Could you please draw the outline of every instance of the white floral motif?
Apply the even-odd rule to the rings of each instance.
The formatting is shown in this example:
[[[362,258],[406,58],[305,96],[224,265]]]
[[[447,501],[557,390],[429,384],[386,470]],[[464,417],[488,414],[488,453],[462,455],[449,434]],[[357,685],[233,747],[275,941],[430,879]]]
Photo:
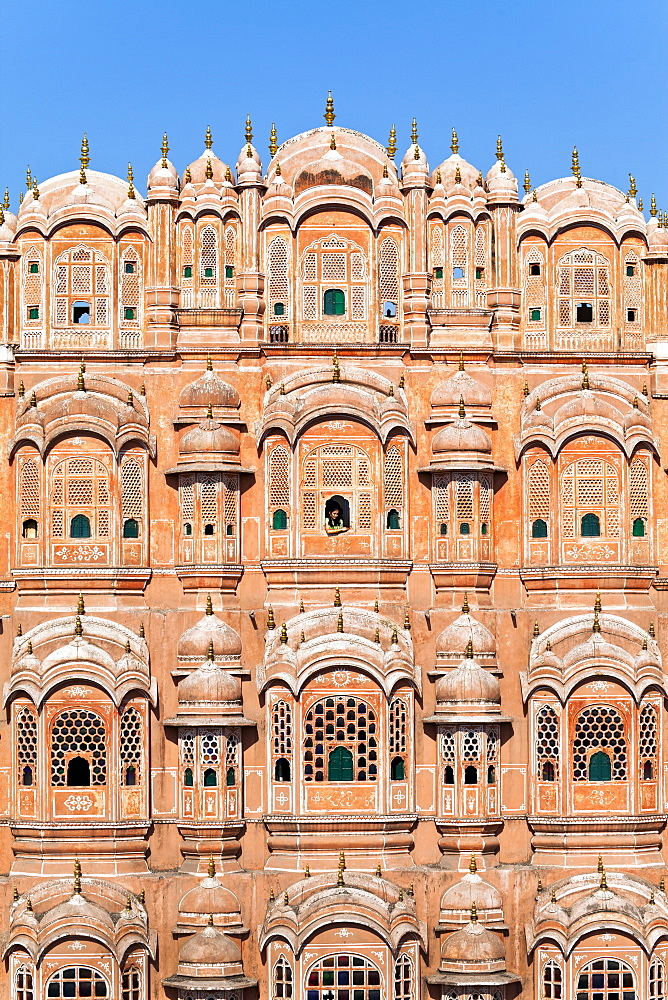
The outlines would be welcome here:
[[[86,795],[70,795],[64,802],[64,804],[70,811],[87,812],[91,807],[94,804],[92,799]]]
[[[76,562],[81,562],[96,561],[105,557],[105,551],[96,545],[80,545],[72,548],[63,546],[61,549],[56,550],[56,555],[63,559],[69,559]]]

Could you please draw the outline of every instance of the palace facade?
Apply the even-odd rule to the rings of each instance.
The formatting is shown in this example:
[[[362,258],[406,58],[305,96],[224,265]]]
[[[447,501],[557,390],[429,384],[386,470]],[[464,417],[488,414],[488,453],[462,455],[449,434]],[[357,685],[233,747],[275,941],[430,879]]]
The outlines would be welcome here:
[[[164,146],[142,197],[132,183],[92,169],[85,139],[79,169],[30,186],[15,216],[6,197],[0,224],[1,623],[0,850],[1,995],[9,1000],[515,1000],[667,1000],[668,902],[666,891],[668,576],[668,231],[653,201],[648,220],[635,194],[583,176],[574,150],[572,175],[519,193],[500,141],[492,168],[482,172],[459,155],[457,135],[441,166],[429,166],[415,127],[399,167],[394,128],[387,146],[337,123],[330,97],[323,125],[279,143],[274,129],[263,167],[249,123],[235,168],[219,159],[208,131],[203,152],[179,175]]]

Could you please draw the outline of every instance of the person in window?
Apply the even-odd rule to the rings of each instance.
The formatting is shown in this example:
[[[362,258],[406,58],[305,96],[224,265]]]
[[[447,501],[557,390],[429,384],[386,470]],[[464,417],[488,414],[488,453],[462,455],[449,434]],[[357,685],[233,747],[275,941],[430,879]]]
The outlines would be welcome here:
[[[325,523],[325,530],[328,535],[333,535],[345,532],[350,528],[344,523],[343,514],[340,508],[333,506],[326,512]]]

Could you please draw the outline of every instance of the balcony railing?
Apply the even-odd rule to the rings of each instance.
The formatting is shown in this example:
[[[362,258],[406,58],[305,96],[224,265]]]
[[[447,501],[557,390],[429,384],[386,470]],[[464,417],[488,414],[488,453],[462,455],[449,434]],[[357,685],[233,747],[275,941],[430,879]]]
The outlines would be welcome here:
[[[269,327],[269,342],[273,344],[283,344],[289,342],[289,324],[271,324]]]

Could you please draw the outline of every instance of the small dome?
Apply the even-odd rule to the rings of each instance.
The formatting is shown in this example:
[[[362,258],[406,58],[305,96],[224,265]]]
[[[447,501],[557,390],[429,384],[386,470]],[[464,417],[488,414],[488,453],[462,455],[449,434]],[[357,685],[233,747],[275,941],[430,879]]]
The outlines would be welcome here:
[[[439,430],[433,439],[432,450],[434,454],[449,453],[463,453],[480,452],[486,454],[490,454],[492,450],[492,443],[491,438],[487,432],[469,421],[464,417]]]
[[[523,200],[524,212],[520,219],[520,223],[524,226],[528,224],[529,220],[534,220],[543,224],[547,224],[548,220],[548,213],[538,199],[534,200],[533,194],[528,194]]]
[[[664,251],[668,250],[668,229],[664,226],[658,226],[649,234],[648,241],[649,246],[652,251]]]
[[[422,185],[427,183],[429,170],[425,153],[415,141],[407,149],[401,164],[402,180],[404,186],[412,184],[418,184]]]
[[[209,405],[217,407],[221,406],[237,408],[240,404],[239,394],[235,388],[222,380],[213,370],[207,370],[200,378],[184,387],[179,396],[179,406],[205,407]]]
[[[222,966],[233,964],[237,965],[241,963],[241,952],[237,944],[223,932],[214,927],[209,925],[184,942],[179,951],[179,964],[191,965]]]
[[[459,659],[466,650],[469,642],[471,642],[474,658],[482,657],[491,658],[496,656],[496,641],[491,631],[465,611],[442,631],[436,641],[436,652],[439,656]]]
[[[218,454],[231,455],[238,455],[240,451],[240,445],[238,437],[230,430],[211,418],[207,418],[196,427],[185,434],[181,441],[179,450],[181,456],[205,455],[209,456]]]
[[[492,397],[490,389],[467,372],[460,370],[444,381],[437,385],[431,397],[431,407],[450,406],[458,406],[462,397],[466,407],[479,406],[490,407],[492,403]]]
[[[478,170],[457,153],[453,154],[441,163],[437,170],[433,171],[430,180],[431,185],[437,184],[437,175],[440,170],[441,182],[445,190],[450,194],[453,187],[460,185],[467,189],[467,195],[477,187]]]
[[[147,211],[141,198],[136,196],[133,198],[127,198],[119,207],[116,214],[118,219],[124,216],[135,216],[145,221],[147,217]]]
[[[178,657],[188,660],[203,661],[208,654],[209,643],[213,642],[214,657],[218,660],[240,657],[242,647],[241,640],[237,632],[211,612],[206,614],[194,625],[183,633],[178,642],[177,651]]]
[[[510,200],[517,201],[518,195],[518,186],[516,178],[510,169],[506,166],[504,160],[497,160],[496,162],[488,172],[486,176],[486,181],[490,195],[505,196]]]
[[[209,705],[238,703],[241,699],[241,682],[226,670],[211,661],[206,661],[199,668],[190,674],[179,683],[178,690],[179,706],[188,705]]]
[[[205,139],[205,147],[201,155],[187,167],[182,180],[182,184],[187,183],[187,176],[189,176],[190,182],[198,187],[206,184],[207,180],[211,180],[214,184],[219,185],[224,182],[229,168],[212,150],[213,142],[210,130],[208,128]],[[211,173],[211,177],[207,179],[207,173]]]
[[[491,704],[499,704],[501,699],[499,682],[491,673],[480,666],[474,659],[465,657],[459,666],[437,681],[435,692],[438,703]]]
[[[461,880],[446,890],[442,896],[440,906],[441,910],[465,911],[470,914],[474,902],[479,915],[483,911],[503,911],[502,896],[497,889],[482,880],[478,873],[468,873]]]
[[[481,926],[476,920],[471,921],[463,928],[448,936],[443,943],[441,954],[441,968],[445,970],[450,968],[454,971],[464,971],[464,967],[489,971],[500,971],[505,968],[505,949],[502,941],[497,935]]]
[[[371,174],[358,163],[343,156],[336,148],[327,150],[319,159],[306,164],[295,179],[294,188],[295,196],[309,188],[321,185],[345,185],[354,187],[364,191],[369,195],[373,194],[374,186]]]
[[[17,217],[8,211],[4,211],[2,224],[0,226],[0,242],[12,242],[14,238],[17,226]]]
[[[620,895],[609,888],[597,886],[593,892],[576,901],[571,910],[571,925],[589,915],[599,914],[603,912],[613,912],[617,914],[622,914],[635,925],[642,925],[642,919],[639,908],[630,900]]]
[[[179,187],[179,181],[178,172],[170,160],[161,158],[153,167],[150,172],[147,179],[147,190],[160,187],[178,191]]]
[[[179,918],[188,916],[193,917],[204,916],[210,914],[217,918],[216,922],[225,925],[239,925],[241,921],[240,905],[235,893],[223,886],[214,873],[203,879],[201,883],[184,894],[179,903]]]
[[[236,164],[237,178],[237,184],[262,184],[262,169],[259,155],[253,145],[249,143],[242,147]]]

